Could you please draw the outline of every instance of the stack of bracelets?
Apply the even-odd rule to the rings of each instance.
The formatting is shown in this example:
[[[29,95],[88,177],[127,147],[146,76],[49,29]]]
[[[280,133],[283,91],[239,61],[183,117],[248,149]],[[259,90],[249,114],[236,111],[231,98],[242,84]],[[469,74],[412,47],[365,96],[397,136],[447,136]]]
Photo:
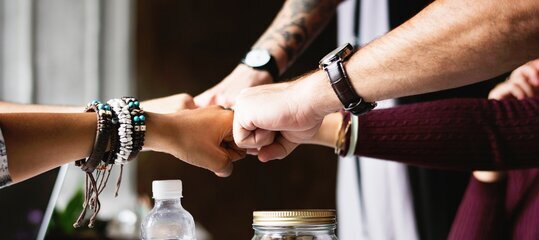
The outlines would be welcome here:
[[[142,149],[144,142],[146,128],[144,111],[140,107],[140,103],[137,99],[130,97],[124,97],[120,99],[111,99],[106,103],[102,103],[96,100],[89,103],[85,109],[85,112],[95,112],[97,117],[97,132],[93,149],[89,157],[85,159],[77,160],[74,164],[79,167],[86,173],[83,210],[76,221],[73,225],[76,228],[81,226],[83,219],[89,206],[93,213],[89,221],[89,228],[93,227],[100,208],[99,194],[104,190],[114,164],[120,164],[120,174],[117,180],[115,196],[118,196],[123,170],[123,165],[129,161],[135,158]]]

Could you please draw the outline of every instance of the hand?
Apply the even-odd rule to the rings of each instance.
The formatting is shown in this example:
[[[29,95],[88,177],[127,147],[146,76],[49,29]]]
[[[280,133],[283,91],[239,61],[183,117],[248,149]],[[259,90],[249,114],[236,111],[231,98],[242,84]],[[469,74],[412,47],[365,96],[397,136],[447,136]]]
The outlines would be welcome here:
[[[181,94],[177,94],[165,97],[147,100],[142,102],[141,105],[145,111],[164,114],[173,113],[181,110],[188,109],[192,109],[196,108],[195,104],[193,100],[193,97],[188,94],[184,93],[179,93]]]
[[[194,100],[197,106],[202,107],[213,105],[220,105],[226,107],[231,107],[234,105],[236,98],[243,89],[254,86],[271,83],[272,79],[271,75],[267,72],[253,69],[243,64],[240,64],[225,78],[218,84],[210,89],[195,97]]]
[[[151,136],[149,148],[152,150],[170,153],[176,157],[190,164],[213,171],[217,175],[223,177],[229,176],[232,172],[233,168],[232,162],[240,159],[245,156],[245,151],[238,148],[234,143],[232,137],[232,128],[233,112],[217,106],[190,110],[184,110],[170,115],[153,114],[149,115],[148,129],[156,133]]]
[[[498,182],[504,178],[506,174],[502,171],[475,171],[474,170],[473,175],[478,181],[485,183],[493,183]]]
[[[531,61],[513,71],[507,80],[495,87],[489,94],[489,99],[494,99],[498,100],[510,98],[523,99],[527,97],[534,97],[539,91],[539,59]],[[505,177],[505,172],[499,171],[474,171],[473,176],[478,180],[482,182],[489,183],[497,182],[501,180]]]
[[[489,99],[501,99],[510,98],[523,99],[527,97],[532,97],[536,96],[539,92],[539,59],[536,59],[525,64],[513,71],[509,77],[506,81],[496,86],[489,94]]]
[[[255,87],[244,90],[238,97],[235,107],[234,127],[233,129],[235,142],[240,147],[250,149],[249,153],[253,153],[253,149],[258,149],[258,156],[261,161],[266,161],[283,158],[296,148],[298,144],[312,138],[316,134],[325,115],[338,108],[340,103],[327,81],[320,82],[320,78],[325,78],[324,73],[318,72],[296,81]]]

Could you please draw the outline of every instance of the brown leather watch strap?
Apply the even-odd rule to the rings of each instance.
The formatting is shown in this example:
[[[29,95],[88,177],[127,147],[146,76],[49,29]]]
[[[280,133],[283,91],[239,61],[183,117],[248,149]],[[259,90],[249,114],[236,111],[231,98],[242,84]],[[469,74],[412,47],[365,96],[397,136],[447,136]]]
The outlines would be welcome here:
[[[377,104],[364,101],[363,98],[358,95],[352,85],[347,75],[343,65],[342,61],[336,61],[332,64],[327,65],[324,69],[328,75],[332,87],[343,105],[345,110],[350,112],[355,115],[360,115],[365,113],[373,109]]]

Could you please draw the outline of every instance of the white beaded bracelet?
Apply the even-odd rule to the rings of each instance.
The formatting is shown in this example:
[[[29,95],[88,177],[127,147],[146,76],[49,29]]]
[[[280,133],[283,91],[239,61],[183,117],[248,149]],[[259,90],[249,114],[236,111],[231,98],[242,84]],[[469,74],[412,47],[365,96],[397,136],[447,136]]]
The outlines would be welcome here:
[[[127,104],[124,100],[120,99],[112,99],[107,102],[110,104],[113,110],[116,114],[120,125],[118,129],[118,133],[120,145],[119,151],[116,154],[115,163],[120,164],[125,164],[129,157],[133,148],[133,140],[132,136],[133,132],[133,126],[130,113],[129,108]]]

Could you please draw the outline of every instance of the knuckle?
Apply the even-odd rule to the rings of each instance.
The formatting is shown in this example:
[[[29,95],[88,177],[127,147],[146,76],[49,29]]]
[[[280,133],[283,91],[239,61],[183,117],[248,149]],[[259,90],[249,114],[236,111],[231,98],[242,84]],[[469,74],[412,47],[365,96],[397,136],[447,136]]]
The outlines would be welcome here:
[[[178,96],[180,100],[185,100],[183,101],[188,100],[189,100],[193,98],[192,96],[186,93],[180,93],[182,94],[178,94],[180,95]]]
[[[231,163],[231,161],[227,158],[229,157],[224,157],[226,158],[222,159],[219,161],[217,163],[214,167],[213,171],[218,172],[223,172],[227,170],[228,170],[229,166]]]

